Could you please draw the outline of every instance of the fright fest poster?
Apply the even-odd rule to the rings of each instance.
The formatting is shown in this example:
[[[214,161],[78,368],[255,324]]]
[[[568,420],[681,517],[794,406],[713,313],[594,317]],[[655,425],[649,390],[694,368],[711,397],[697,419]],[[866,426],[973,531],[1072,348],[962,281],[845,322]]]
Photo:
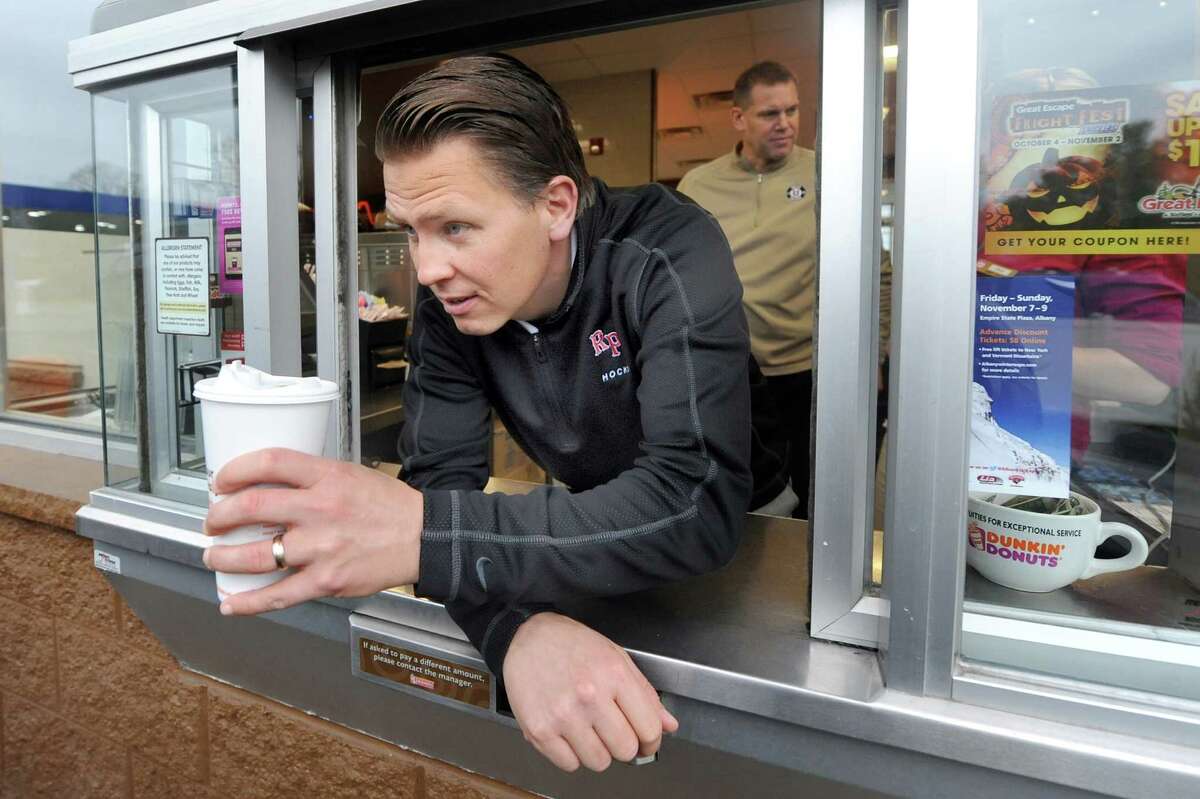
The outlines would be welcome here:
[[[1165,84],[1085,89],[998,98],[992,106],[985,158],[982,255],[1095,254],[1200,254],[1200,81]]]
[[[974,490],[1019,491],[1046,496],[1065,496],[1072,460],[1088,447],[1088,402],[1073,395],[1072,369],[1073,347],[1110,349],[1168,379],[1178,358],[1178,332],[1164,322],[1179,312],[1188,257],[1200,253],[1200,81],[1148,85],[1079,89],[999,97],[989,108],[983,139],[977,291],[974,404],[971,482]],[[993,369],[999,359],[1028,360],[1029,345],[1000,342],[998,319],[987,316],[1006,297],[1051,295],[1053,312],[1043,313],[1046,342],[1036,344],[1037,357],[1018,373]],[[1021,284],[1037,277],[1048,281],[1036,290]]]

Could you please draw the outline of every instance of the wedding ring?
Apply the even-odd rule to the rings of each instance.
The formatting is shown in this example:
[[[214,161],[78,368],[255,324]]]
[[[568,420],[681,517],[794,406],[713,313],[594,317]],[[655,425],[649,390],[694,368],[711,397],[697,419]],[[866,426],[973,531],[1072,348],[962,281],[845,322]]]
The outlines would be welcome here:
[[[287,565],[285,551],[283,541],[284,533],[273,536],[271,549],[277,569],[283,570],[288,568]]]

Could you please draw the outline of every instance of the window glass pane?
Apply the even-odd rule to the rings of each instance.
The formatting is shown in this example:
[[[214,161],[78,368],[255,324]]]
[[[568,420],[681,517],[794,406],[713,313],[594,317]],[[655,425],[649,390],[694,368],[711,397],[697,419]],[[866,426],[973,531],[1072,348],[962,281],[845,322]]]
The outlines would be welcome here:
[[[1197,60],[1200,8],[1195,2],[1097,0],[1053,4],[987,1],[982,4],[982,102],[978,144],[981,162],[973,398],[966,596],[994,613],[1200,644],[1200,335],[1197,327],[1200,256],[1200,64]],[[1123,681],[1144,688],[1200,696],[1200,680],[1171,685],[1150,672]],[[1072,676],[1072,663],[1051,660],[1037,667]],[[964,638],[964,655],[977,655]]]
[[[199,407],[191,392],[194,382],[216,373],[223,361],[244,357],[242,276],[240,194],[235,69],[216,67],[112,90],[94,95],[93,118],[97,173],[111,184],[111,195],[98,194],[98,207],[125,213],[125,224],[98,251],[105,385],[106,450],[110,484],[133,479],[142,490],[202,502],[205,493],[175,488],[174,474],[204,477],[204,454]],[[202,297],[177,311],[156,253],[161,247],[195,248],[187,276]]]
[[[24,5],[18,10],[6,9],[0,31],[0,71],[8,77],[0,83],[0,102],[5,111],[0,117],[0,265],[3,271],[2,335],[0,339],[0,411],[10,418],[98,432],[100,427],[100,382],[95,308],[94,233],[105,243],[126,233],[127,218],[111,212],[108,201],[99,218],[93,216],[93,177],[87,94],[73,89],[63,58],[68,40],[87,34],[87,23],[96,4],[91,0],[65,0],[61,3]]]
[[[313,145],[313,99],[309,96],[297,100],[300,130],[298,204],[301,349],[301,367],[303,377],[316,376],[317,370],[315,215]]]
[[[888,381],[890,361],[890,339],[892,311],[892,246],[894,231],[894,212],[896,200],[895,161],[897,102],[897,74],[901,56],[898,41],[898,9],[892,8],[881,11],[880,115],[881,119],[880,207],[879,316],[878,372],[877,377],[875,480],[873,515],[873,533],[869,582],[875,588],[882,582],[887,461]]]
[[[140,345],[132,271],[134,243],[144,224],[137,191],[130,186],[134,175],[130,168],[128,138],[129,108],[126,102],[100,95],[93,95],[92,105],[97,183],[96,187],[97,219],[115,227],[98,226],[96,241],[96,269],[100,318],[100,369],[103,379],[106,484],[127,483],[138,478],[138,418],[145,412],[138,409],[136,349]]]
[[[208,89],[192,83],[199,94],[158,102],[164,150],[169,154],[163,177],[167,215],[164,237],[205,240],[209,244],[208,273],[216,273],[218,298],[207,335],[168,333],[175,373],[175,401],[178,407],[178,420],[172,440],[175,446],[173,466],[203,474],[203,442],[199,426],[199,407],[191,396],[191,384],[214,373],[225,358],[241,357],[241,353],[222,356],[222,331],[245,335],[239,319],[242,305],[240,247],[240,216],[236,110],[229,88],[232,72],[224,71],[221,84]]]

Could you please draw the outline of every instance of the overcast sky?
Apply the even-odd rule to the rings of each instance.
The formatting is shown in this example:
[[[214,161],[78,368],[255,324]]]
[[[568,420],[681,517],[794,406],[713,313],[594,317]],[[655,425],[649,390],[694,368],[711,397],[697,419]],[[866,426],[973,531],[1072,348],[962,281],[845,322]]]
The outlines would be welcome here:
[[[92,12],[100,0],[42,0],[15,2],[4,2],[3,22],[0,26],[0,182],[49,187],[63,187],[71,173],[89,164],[91,159],[89,108],[87,93],[72,88],[66,65],[66,45],[69,40],[87,35]]]

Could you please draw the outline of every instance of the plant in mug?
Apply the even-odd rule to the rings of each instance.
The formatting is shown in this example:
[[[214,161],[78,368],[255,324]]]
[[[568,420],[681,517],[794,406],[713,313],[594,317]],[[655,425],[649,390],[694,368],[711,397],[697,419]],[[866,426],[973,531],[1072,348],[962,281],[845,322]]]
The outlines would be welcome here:
[[[1013,589],[1034,592],[1047,592],[1104,573],[1128,570],[1143,564],[1148,556],[1148,544],[1137,530],[1125,524],[1101,521],[1099,507],[1093,500],[1072,491],[1066,499],[1031,496],[998,497],[994,495],[974,494],[969,497],[967,529],[968,540],[967,563],[989,580]],[[1113,535],[1129,540],[1132,549],[1123,558],[1103,560],[1094,557],[1097,546]]]
[[[1083,515],[1086,511],[1080,497],[1074,495],[1062,498],[1014,495],[999,502],[991,501],[1007,508],[1051,515],[1066,515],[1070,516]]]

